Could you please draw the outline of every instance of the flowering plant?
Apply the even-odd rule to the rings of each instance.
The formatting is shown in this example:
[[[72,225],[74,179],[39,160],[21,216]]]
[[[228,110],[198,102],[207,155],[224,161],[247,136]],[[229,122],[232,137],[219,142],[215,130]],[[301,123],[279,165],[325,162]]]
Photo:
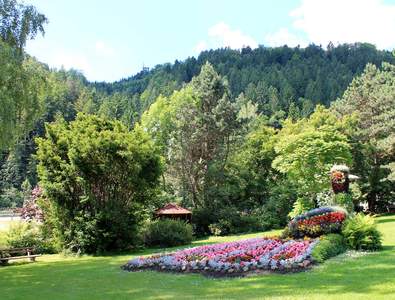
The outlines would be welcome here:
[[[29,221],[36,220],[40,222],[43,221],[43,212],[41,208],[40,208],[38,204],[38,200],[42,197],[43,191],[41,187],[37,186],[31,191],[31,194],[29,198],[25,199],[24,203],[22,208],[18,208],[16,211],[20,214],[22,219]]]
[[[314,209],[304,214],[298,216],[293,219],[288,225],[288,230],[291,236],[295,238],[300,238],[304,236],[317,237],[323,234],[335,233],[340,231],[343,223],[346,219],[347,215],[346,211],[340,208],[328,207],[322,207],[320,208]]]
[[[308,266],[311,262],[311,253],[318,240],[314,239],[298,240],[283,240],[276,238],[256,238],[246,240],[203,246],[182,250],[172,253],[132,259],[122,268],[126,270],[133,271],[143,269],[154,269],[168,271],[191,272],[220,273],[224,274],[233,273],[240,273],[259,269],[268,270],[282,270],[299,269]]]

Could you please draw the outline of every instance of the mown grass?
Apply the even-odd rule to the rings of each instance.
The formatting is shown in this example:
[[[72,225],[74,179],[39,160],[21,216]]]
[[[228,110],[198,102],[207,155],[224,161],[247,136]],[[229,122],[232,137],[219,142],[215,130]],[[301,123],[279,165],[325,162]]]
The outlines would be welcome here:
[[[269,298],[282,299],[395,299],[395,215],[378,218],[379,228],[384,233],[384,249],[379,252],[365,254],[350,252],[327,261],[323,264],[305,272],[290,274],[274,274],[253,276],[244,278],[222,279],[207,278],[198,274],[172,274],[149,271],[129,273],[121,270],[120,266],[133,256],[151,254],[161,250],[151,249],[138,253],[96,257],[84,256],[79,258],[63,257],[59,255],[49,255],[41,257],[36,263],[18,264],[0,268],[0,299],[265,299]],[[263,235],[259,233],[221,238],[214,237],[194,242],[195,245],[233,240]],[[268,232],[264,234],[273,234],[277,232]]]

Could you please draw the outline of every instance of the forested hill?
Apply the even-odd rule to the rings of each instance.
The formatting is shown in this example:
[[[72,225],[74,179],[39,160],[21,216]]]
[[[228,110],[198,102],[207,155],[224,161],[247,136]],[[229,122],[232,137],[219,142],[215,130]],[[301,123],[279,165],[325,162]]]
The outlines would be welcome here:
[[[245,48],[241,50],[223,49],[204,51],[197,58],[191,57],[181,62],[176,60],[174,64],[169,63],[158,65],[150,70],[146,69],[131,77],[112,83],[92,83],[98,92],[103,92],[109,95],[116,93],[139,95],[139,101],[135,96],[135,107],[139,107],[143,110],[153,103],[159,94],[168,95],[181,87],[183,83],[187,83],[200,72],[201,66],[207,61],[213,65],[217,72],[228,80],[233,99],[243,92],[247,99],[258,104],[260,112],[270,115],[281,110],[288,112],[290,103],[294,102],[304,114],[309,114],[317,103],[327,104],[342,95],[354,76],[359,75],[369,62],[378,65],[385,61],[394,63],[395,59],[391,52],[377,50],[374,45],[363,43],[343,44],[336,47],[330,44],[326,49],[315,45],[311,45],[305,48],[291,48],[286,46],[274,48],[260,47],[255,49]]]
[[[74,120],[78,112],[98,115],[105,118],[121,120],[130,130],[160,94],[167,96],[180,89],[200,73],[202,66],[208,61],[227,82],[230,101],[243,100],[238,103],[254,102],[253,110],[268,117],[270,126],[278,127],[288,115],[295,119],[310,115],[318,102],[327,105],[342,95],[354,77],[362,73],[368,62],[378,65],[385,61],[395,64],[395,57],[388,51],[377,50],[373,45],[360,43],[356,44],[345,44],[334,47],[330,45],[326,49],[312,44],[306,48],[279,47],[275,48],[260,47],[256,49],[245,48],[241,50],[221,49],[204,51],[196,58],[192,57],[180,62],[161,64],[150,70],[146,69],[129,78],[112,83],[89,83],[82,74],[74,70],[54,70],[21,52],[15,52],[12,45],[0,42],[0,82],[8,88],[7,92],[8,98],[13,100],[6,105],[1,113],[3,122],[0,132],[0,194],[0,207],[23,204],[22,190],[24,181],[28,187],[37,185],[36,162],[33,155],[36,151],[35,138],[44,135],[46,124],[60,118],[70,121]],[[14,82],[20,82],[20,74],[25,74],[22,84],[23,90]],[[13,115],[19,118],[8,118]]]

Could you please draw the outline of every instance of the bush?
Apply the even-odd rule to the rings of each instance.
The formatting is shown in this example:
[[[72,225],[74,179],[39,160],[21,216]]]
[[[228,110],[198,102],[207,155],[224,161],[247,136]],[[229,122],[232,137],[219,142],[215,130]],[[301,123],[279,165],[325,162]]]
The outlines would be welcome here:
[[[161,160],[150,137],[137,125],[131,133],[121,122],[111,121],[96,116],[79,114],[76,119],[68,124],[62,121],[46,126],[46,137],[37,139],[38,148],[37,153],[38,165],[37,169],[40,180],[40,184],[49,203],[50,212],[44,210],[45,222],[54,227],[64,248],[83,253],[93,253],[125,249],[138,245],[141,225],[147,216],[147,203],[151,203],[157,193],[159,177],[161,173]]]
[[[195,236],[200,237],[210,235],[211,231],[209,226],[217,221],[217,219],[214,214],[214,210],[210,208],[204,208],[206,207],[202,208],[197,208],[192,211],[192,217],[193,231]]]
[[[377,226],[373,217],[359,213],[352,218],[348,219],[343,228],[342,232],[346,240],[347,245],[352,249],[359,250],[369,250],[373,251],[381,248],[381,235],[377,228]]]
[[[344,237],[340,234],[327,234],[329,235],[324,235],[320,237],[320,241],[314,248],[312,252],[312,256],[314,260],[318,262],[322,262],[327,259],[333,257],[346,251],[347,248]]]
[[[243,233],[250,232],[260,231],[265,229],[261,216],[257,212],[259,211],[251,212],[247,213],[238,211],[235,207],[229,207],[223,209],[219,211],[218,217],[218,221],[209,225],[210,232],[214,235],[223,235]]]
[[[14,187],[9,187],[7,188],[2,190],[2,194],[0,196],[0,208],[10,208],[21,207],[23,204],[23,193]]]
[[[9,229],[6,235],[7,246],[11,248],[15,248],[34,247],[37,253],[55,253],[57,249],[52,241],[44,236],[41,231],[41,226],[36,223],[32,222],[27,223],[22,221],[21,223],[13,224]]]
[[[342,225],[347,216],[346,211],[340,208],[332,207],[321,207],[309,211],[301,215],[295,217],[288,225],[288,231],[290,235],[294,238],[301,238],[305,236],[316,237],[324,234],[335,233],[340,233]]]
[[[183,245],[188,244],[192,241],[192,226],[184,221],[168,219],[163,219],[150,223],[145,233],[145,244],[148,246],[158,246],[167,247]]]

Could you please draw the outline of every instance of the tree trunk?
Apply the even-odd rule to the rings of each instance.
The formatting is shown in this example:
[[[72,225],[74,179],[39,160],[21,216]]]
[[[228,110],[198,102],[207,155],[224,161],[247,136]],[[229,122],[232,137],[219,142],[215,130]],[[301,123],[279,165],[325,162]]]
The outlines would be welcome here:
[[[368,211],[371,212],[375,212],[376,208],[377,194],[376,192],[372,191],[370,192],[369,192],[367,196],[368,206]]]

